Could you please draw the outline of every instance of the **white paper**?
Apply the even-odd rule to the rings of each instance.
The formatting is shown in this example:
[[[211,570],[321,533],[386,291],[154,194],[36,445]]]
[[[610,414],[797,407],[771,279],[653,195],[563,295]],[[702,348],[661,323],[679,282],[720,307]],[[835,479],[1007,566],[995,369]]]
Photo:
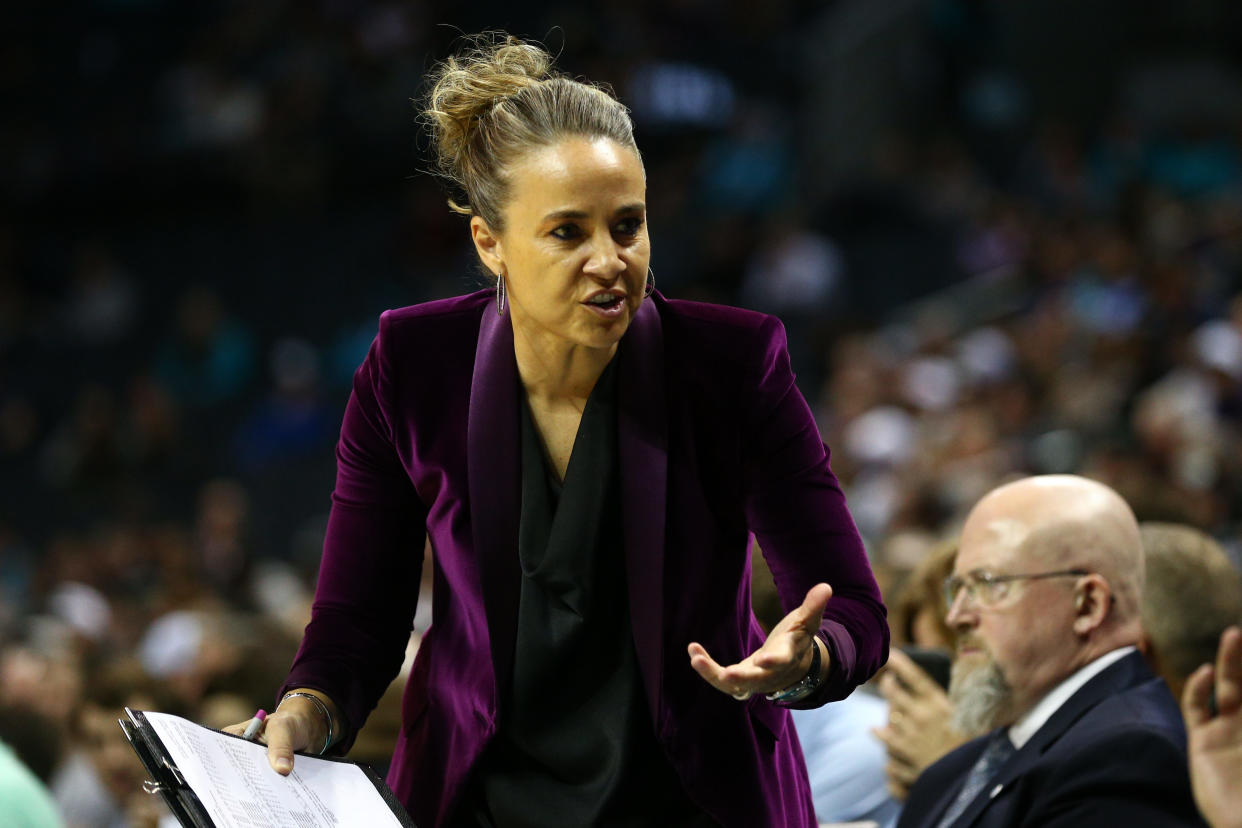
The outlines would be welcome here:
[[[278,774],[268,766],[265,745],[250,742],[203,727],[176,716],[155,712],[145,712],[145,717],[218,828],[331,828],[335,826],[401,826],[367,775],[356,765],[299,755],[294,757],[294,769],[287,778]]]

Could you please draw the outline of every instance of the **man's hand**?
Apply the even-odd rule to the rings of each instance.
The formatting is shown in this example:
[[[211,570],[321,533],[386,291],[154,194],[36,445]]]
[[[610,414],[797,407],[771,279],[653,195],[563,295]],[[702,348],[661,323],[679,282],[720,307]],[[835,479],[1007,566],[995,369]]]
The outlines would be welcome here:
[[[739,663],[723,667],[715,661],[703,646],[696,642],[688,645],[691,667],[708,683],[739,700],[744,700],[756,693],[770,693],[784,689],[801,680],[810,668],[814,647],[819,647],[821,654],[821,676],[826,676],[829,668],[829,652],[816,636],[826,605],[832,594],[831,586],[819,583],[808,592],[803,603],[774,627],[762,646]]]
[[[880,691],[890,704],[888,725],[873,732],[885,744],[888,754],[887,774],[889,791],[898,799],[904,800],[917,777],[930,765],[968,739],[952,727],[951,720],[953,709],[947,695],[930,676],[898,648],[890,651],[888,669],[880,680]]]
[[[1191,777],[1195,800],[1202,814],[1214,828],[1237,828],[1242,825],[1242,629],[1231,627],[1222,634],[1215,667],[1207,663],[1196,670],[1186,682],[1181,703],[1188,733],[1188,749]],[[1214,690],[1216,711],[1213,715],[1211,699]]]

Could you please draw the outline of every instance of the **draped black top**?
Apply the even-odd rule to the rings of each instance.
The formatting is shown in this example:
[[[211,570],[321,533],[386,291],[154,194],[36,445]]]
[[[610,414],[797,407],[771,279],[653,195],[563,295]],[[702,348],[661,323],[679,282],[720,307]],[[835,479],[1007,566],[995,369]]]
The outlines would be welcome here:
[[[521,415],[522,489],[518,550],[522,572],[511,696],[497,734],[484,757],[475,783],[476,824],[498,826],[683,824],[702,815],[688,798],[657,740],[643,689],[632,638],[624,568],[617,454],[617,385],[614,359],[602,374],[586,403],[562,485],[550,467],[524,395]]]

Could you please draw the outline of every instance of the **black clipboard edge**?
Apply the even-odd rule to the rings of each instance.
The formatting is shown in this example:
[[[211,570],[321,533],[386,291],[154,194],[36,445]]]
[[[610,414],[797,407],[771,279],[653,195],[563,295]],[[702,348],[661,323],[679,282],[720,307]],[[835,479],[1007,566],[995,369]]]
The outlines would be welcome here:
[[[208,815],[196,793],[187,785],[180,771],[173,762],[169,753],[141,711],[134,711],[126,706],[124,711],[129,720],[118,718],[118,723],[147,772],[149,778],[143,784],[143,788],[148,794],[159,793],[181,825],[191,828],[215,828],[215,824]]]
[[[419,828],[383,778],[367,763],[353,763],[362,769],[365,774],[375,787],[383,800],[387,804],[394,815],[403,828]],[[335,758],[333,757],[317,757],[321,758]]]
[[[147,793],[160,793],[181,824],[190,828],[216,828],[197,795],[186,783],[183,776],[155,731],[147,721],[143,712],[125,707],[124,711],[130,720],[118,719],[118,723],[152,779],[144,782],[143,787]],[[371,765],[352,761],[344,757],[322,756],[295,751],[295,756],[304,756],[329,761],[354,765],[362,770],[403,828],[418,828],[393,791]],[[212,733],[240,739],[238,735],[212,730]]]

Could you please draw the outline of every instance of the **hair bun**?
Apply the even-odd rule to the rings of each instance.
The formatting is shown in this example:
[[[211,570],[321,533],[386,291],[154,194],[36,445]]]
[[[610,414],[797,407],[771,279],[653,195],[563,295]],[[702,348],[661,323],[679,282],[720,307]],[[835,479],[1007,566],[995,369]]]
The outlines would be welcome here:
[[[503,230],[503,210],[510,196],[507,172],[512,164],[536,148],[552,145],[564,136],[605,137],[638,154],[628,110],[605,87],[565,76],[554,70],[552,57],[541,47],[498,31],[465,38],[463,50],[436,65],[428,74],[428,89],[421,118],[430,131],[435,171],[450,191],[449,207],[458,213],[481,217],[493,231]]]
[[[423,115],[431,130],[434,150],[440,172],[453,179],[461,179],[461,160],[481,117],[498,103],[525,88],[554,76],[552,57],[540,47],[501,32],[487,32],[469,37],[463,50],[439,64],[430,77],[431,88]]]

